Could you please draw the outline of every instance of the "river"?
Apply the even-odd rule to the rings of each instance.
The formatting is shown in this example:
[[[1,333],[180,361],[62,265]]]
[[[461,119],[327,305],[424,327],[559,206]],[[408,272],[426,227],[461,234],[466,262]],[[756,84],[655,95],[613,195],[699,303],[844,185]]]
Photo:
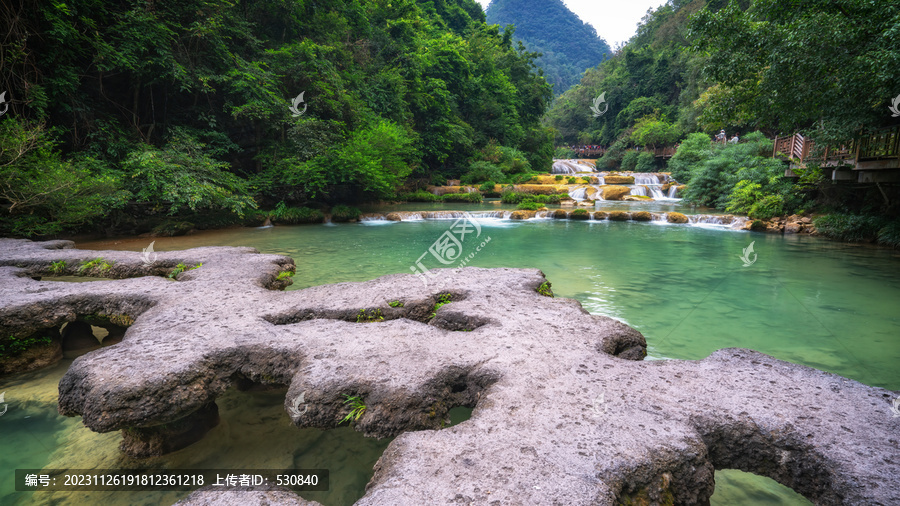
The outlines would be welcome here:
[[[721,226],[598,221],[478,219],[479,239],[464,243],[462,254],[471,266],[540,268],[557,296],[578,299],[589,312],[614,317],[634,327],[647,336],[649,360],[702,358],[723,347],[744,347],[855,379],[866,384],[898,390],[900,383],[900,252],[803,236],[780,236],[733,231]],[[292,428],[283,407],[284,392],[252,393],[230,391],[218,401],[223,423],[199,443],[169,456],[136,463],[118,454],[119,434],[96,434],[55,412],[56,384],[68,366],[69,360],[54,368],[5,379],[0,386],[10,410],[0,419],[4,441],[0,461],[1,468],[113,468],[122,467],[273,468],[290,467],[331,469],[331,491],[303,495],[327,505],[350,504],[362,495],[374,463],[390,442],[367,439],[348,428],[325,431]],[[344,281],[361,281],[392,273],[410,273],[418,260],[428,269],[444,267],[426,252],[454,221],[424,220],[218,230],[174,238],[155,238],[155,248],[162,251],[214,245],[253,246],[263,252],[290,255],[298,263],[293,289]],[[718,471],[713,505],[810,504],[805,499],[770,480],[735,471]],[[13,492],[11,472],[0,478],[0,504],[170,504],[187,493],[96,493],[91,495]],[[128,238],[77,243],[80,248],[142,250],[154,238]],[[419,204],[370,211],[450,209],[447,205]],[[496,204],[454,205],[454,209],[498,209]],[[656,205],[654,212],[691,209],[669,203]],[[753,254],[743,252],[753,242]]]

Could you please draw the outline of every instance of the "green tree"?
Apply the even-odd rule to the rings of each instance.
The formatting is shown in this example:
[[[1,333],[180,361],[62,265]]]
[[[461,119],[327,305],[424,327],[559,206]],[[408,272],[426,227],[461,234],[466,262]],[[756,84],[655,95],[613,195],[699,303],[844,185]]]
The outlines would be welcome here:
[[[776,0],[755,0],[748,5],[733,0],[720,10],[706,8],[696,15],[690,25],[690,37],[696,50],[706,57],[705,73],[723,87],[709,100],[721,109],[728,103],[748,125],[774,132],[813,130],[822,141],[846,141],[863,128],[884,124],[889,118],[885,111],[900,79],[900,36],[896,30],[900,20],[900,10],[895,2],[879,0],[869,2],[816,0],[801,2],[787,2]]]
[[[82,225],[105,215],[109,210],[121,207],[128,195],[122,191],[120,178],[103,163],[86,156],[66,160],[56,148],[53,138],[41,124],[32,124],[12,118],[5,118],[0,124],[0,204],[3,210],[0,216],[0,233],[29,237],[57,233],[71,227]]]
[[[215,159],[205,150],[207,146],[182,129],[175,129],[169,142],[161,149],[146,144],[128,154],[123,165],[129,188],[137,202],[151,203],[158,210],[165,210],[171,215],[183,210],[215,209],[225,209],[241,215],[247,210],[257,207],[255,203],[247,194],[246,181],[227,171],[229,164]]]

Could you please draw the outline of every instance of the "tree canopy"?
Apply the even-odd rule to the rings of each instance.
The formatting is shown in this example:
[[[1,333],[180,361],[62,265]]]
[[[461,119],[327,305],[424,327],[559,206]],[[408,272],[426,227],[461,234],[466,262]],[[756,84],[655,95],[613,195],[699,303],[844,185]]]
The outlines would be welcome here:
[[[339,195],[361,200],[388,197],[410,177],[427,180],[462,176],[489,141],[519,151],[535,166],[549,165],[553,141],[539,121],[551,97],[551,88],[538,73],[534,54],[515,46],[509,36],[486,24],[482,8],[472,0],[293,0],[289,1],[247,0],[123,1],[75,0],[67,3],[14,0],[0,6],[0,16],[11,22],[6,42],[0,47],[0,86],[11,100],[10,110],[0,121],[6,123],[4,145],[39,136],[41,149],[0,167],[0,179],[13,188],[35,158],[78,164],[85,181],[102,180],[120,206],[171,213],[207,208],[242,211],[279,202],[332,201]],[[0,196],[6,233],[16,228],[15,221],[58,223],[51,213],[30,209],[26,220],[23,206]]]

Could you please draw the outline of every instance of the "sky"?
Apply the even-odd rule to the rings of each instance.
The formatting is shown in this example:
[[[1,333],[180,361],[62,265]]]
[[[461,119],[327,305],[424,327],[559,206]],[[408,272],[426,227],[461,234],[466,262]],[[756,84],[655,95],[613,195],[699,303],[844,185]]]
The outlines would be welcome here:
[[[590,0],[563,0],[566,6],[584,21],[594,26],[600,36],[604,38],[611,48],[621,45],[633,36],[636,31],[637,25],[645,14],[648,8],[655,8],[663,4],[666,0],[644,0],[614,1]],[[476,0],[486,9],[491,0]]]

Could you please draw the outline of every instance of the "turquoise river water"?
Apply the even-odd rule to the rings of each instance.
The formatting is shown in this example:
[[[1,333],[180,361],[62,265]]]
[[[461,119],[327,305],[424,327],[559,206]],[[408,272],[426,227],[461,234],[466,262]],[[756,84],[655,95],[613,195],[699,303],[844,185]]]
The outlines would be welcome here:
[[[813,237],[754,234],[713,226],[595,221],[477,219],[482,236],[463,243],[463,257],[474,253],[468,265],[483,267],[525,267],[542,269],[557,296],[578,299],[589,312],[617,318],[644,333],[649,345],[649,359],[700,359],[723,347],[748,347],[782,359],[839,374],[872,385],[900,391],[900,252],[833,242]],[[119,434],[94,434],[77,420],[56,414],[56,386],[71,361],[65,361],[54,368],[0,380],[9,408],[0,420],[3,438],[0,460],[0,504],[85,504],[169,505],[188,493],[94,493],[14,492],[12,482],[13,468],[329,468],[332,488],[327,492],[305,493],[304,497],[330,505],[349,505],[362,496],[373,466],[390,441],[365,438],[349,428],[324,431],[291,427],[283,406],[284,392],[254,393],[231,391],[218,400],[222,422],[203,441],[166,457],[134,462],[118,453]],[[392,273],[406,273],[453,221],[430,220],[221,230],[174,238],[156,238],[157,251],[212,245],[253,246],[265,252],[293,256],[298,268],[292,289],[344,281],[361,281]],[[769,479],[730,470],[716,472],[717,489],[711,503],[718,505],[809,504],[805,499]],[[79,248],[142,250],[152,239],[131,238],[78,243]],[[741,255],[753,241],[756,261],[745,267]],[[421,210],[441,207],[420,205],[383,209]],[[499,208],[486,203],[465,208],[473,211]],[[422,262],[428,268],[443,267],[428,256]],[[670,211],[681,206],[666,204],[652,211]],[[476,247],[488,236],[491,240],[475,253]],[[456,412],[457,423],[467,415]]]

